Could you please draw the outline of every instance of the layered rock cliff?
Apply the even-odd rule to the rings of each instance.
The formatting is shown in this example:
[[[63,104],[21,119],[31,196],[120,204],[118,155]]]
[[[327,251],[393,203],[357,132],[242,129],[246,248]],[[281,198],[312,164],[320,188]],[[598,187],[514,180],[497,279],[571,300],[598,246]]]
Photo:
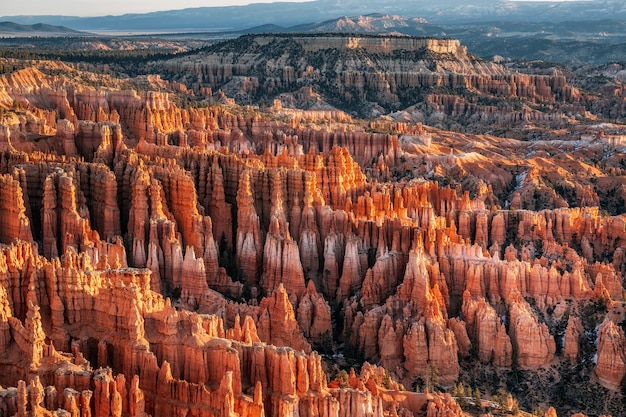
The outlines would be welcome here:
[[[425,122],[472,129],[482,124],[513,127],[528,121],[566,123],[568,111],[586,112],[585,105],[581,103],[580,91],[567,83],[565,76],[559,73],[549,75],[512,73],[502,66],[473,57],[457,40],[396,36],[309,34],[269,35],[249,35],[217,45],[195,55],[158,64],[154,70],[185,84],[196,93],[219,89],[240,100],[281,97],[289,106],[293,97],[305,106],[320,107],[320,100],[303,100],[299,88],[314,89],[327,102],[363,116],[408,109],[411,115]],[[545,114],[537,103],[560,101],[564,107],[558,114]],[[520,102],[529,103],[521,109]]]

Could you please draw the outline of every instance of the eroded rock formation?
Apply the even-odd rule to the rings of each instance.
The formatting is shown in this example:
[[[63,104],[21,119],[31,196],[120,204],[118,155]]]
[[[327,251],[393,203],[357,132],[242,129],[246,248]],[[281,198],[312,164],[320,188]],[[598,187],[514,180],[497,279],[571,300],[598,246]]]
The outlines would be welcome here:
[[[1,77],[0,103],[7,113],[0,122],[0,385],[17,387],[0,391],[0,411],[7,415],[51,415],[110,416],[182,415],[251,416],[458,416],[462,410],[449,394],[407,392],[406,388],[450,389],[466,373],[462,366],[491,366],[499,372],[532,372],[583,358],[587,372],[593,367],[598,383],[617,395],[626,374],[626,342],[623,335],[626,220],[601,211],[599,188],[566,184],[566,178],[610,174],[588,164],[559,161],[551,168],[541,152],[553,151],[548,141],[525,142],[457,134],[411,123],[383,120],[360,123],[343,113],[311,110],[287,117],[279,104],[266,111],[237,105],[219,92],[210,106],[180,106],[173,93],[92,87],[65,79],[61,82],[37,69],[24,69]],[[415,53],[451,54],[439,69],[416,75],[399,63],[387,74],[365,72],[362,61],[337,73],[342,97],[371,95],[392,106],[418,86],[460,87],[532,101],[578,100],[577,91],[560,76],[510,75],[503,67],[473,60],[457,42],[425,42],[402,46]],[[193,68],[179,59],[166,64],[202,79],[183,95],[239,80],[238,89],[278,91],[320,71],[315,68],[295,69],[276,60],[266,70],[281,71],[263,82],[242,79],[236,56],[226,51],[217,63],[207,59]],[[475,113],[475,105],[432,94],[427,102],[441,114]],[[390,46],[375,40],[356,39],[336,48],[388,54]],[[328,362],[347,358],[364,366],[338,383]],[[308,52],[320,51],[320,37],[294,41]],[[277,40],[254,36],[246,39],[263,47]],[[15,100],[24,110],[7,110]]]

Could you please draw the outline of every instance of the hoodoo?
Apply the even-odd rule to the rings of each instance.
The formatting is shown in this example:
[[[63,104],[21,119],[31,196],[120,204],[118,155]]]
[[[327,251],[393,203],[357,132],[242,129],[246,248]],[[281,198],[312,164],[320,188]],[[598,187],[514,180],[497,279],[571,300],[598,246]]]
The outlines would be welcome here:
[[[0,416],[148,416],[455,417],[513,413],[519,407],[553,416],[577,413],[624,415],[626,296],[625,162],[619,136],[622,127],[604,116],[624,122],[623,96],[606,96],[561,72],[519,68],[479,59],[456,40],[401,36],[310,34],[248,35],[167,59],[128,51],[132,59],[107,62],[98,55],[81,63],[0,58],[0,309]]]

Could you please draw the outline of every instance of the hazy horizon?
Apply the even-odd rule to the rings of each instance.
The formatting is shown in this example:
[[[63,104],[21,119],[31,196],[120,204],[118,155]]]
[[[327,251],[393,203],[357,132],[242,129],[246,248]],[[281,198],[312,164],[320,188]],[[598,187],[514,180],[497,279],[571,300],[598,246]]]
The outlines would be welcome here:
[[[93,3],[82,0],[59,0],[53,3],[48,0],[33,0],[25,3],[13,2],[3,5],[1,19],[9,18],[13,16],[37,16],[48,15],[65,16],[88,17],[145,13],[162,11],[177,10],[189,8],[206,7],[240,6],[258,3],[266,3],[289,2],[296,3],[315,1],[313,0],[192,0],[179,0],[174,4],[168,1],[158,0],[139,0],[131,2],[127,0],[111,0],[105,3]],[[591,1],[595,0],[511,0],[509,1],[530,2],[558,2]]]
[[[202,7],[213,7],[240,6],[257,3],[298,2],[314,1],[312,0],[187,0],[177,0],[174,4],[170,1],[148,0],[141,0],[130,2],[126,0],[111,0],[105,3],[92,4],[79,0],[60,0],[53,3],[47,0],[34,0],[27,3],[16,2],[3,5],[1,19],[13,16],[25,16],[32,15],[37,16],[50,15],[88,17],[115,15],[134,14]]]

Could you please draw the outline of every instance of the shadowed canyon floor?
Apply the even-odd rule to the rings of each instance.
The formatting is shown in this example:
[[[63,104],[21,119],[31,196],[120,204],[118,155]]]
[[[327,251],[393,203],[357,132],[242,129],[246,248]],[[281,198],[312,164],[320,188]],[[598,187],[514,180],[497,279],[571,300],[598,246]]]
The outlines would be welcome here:
[[[623,415],[626,386],[626,209],[625,94],[614,78],[594,87],[556,71],[513,69],[472,57],[458,41],[397,37],[309,35],[297,37],[251,35],[184,56],[145,63],[144,74],[129,76],[116,64],[3,59],[0,77],[0,386],[0,416],[305,416],[342,417],[502,415],[529,412],[548,416]]]

